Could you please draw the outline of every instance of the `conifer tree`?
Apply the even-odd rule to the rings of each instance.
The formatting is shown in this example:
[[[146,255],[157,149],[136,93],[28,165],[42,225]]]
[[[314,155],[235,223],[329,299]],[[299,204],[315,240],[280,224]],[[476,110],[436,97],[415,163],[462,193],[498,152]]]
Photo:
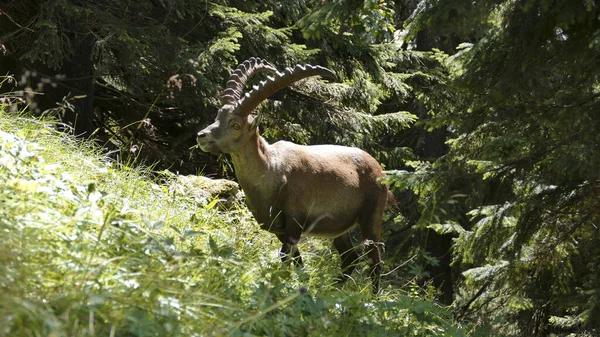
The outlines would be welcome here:
[[[2,42],[8,51],[4,57],[18,61],[21,69],[1,69],[5,72],[16,73],[25,69],[36,70],[39,82],[52,81],[56,87],[44,86],[46,102],[39,102],[39,112],[52,108],[66,96],[70,102],[59,111],[66,122],[75,126],[76,133],[96,137],[121,149],[123,154],[163,167],[191,173],[208,163],[214,165],[214,159],[196,152],[190,157],[189,148],[194,145],[195,132],[213,118],[218,107],[218,95],[231,71],[242,61],[252,56],[261,57],[281,68],[301,63],[318,64],[332,68],[342,79],[341,83],[325,87],[317,81],[308,81],[278,94],[258,111],[265,117],[264,134],[272,140],[284,138],[302,143],[341,143],[363,147],[391,166],[399,164],[409,151],[389,136],[390,131],[405,128],[414,122],[414,115],[395,108],[395,102],[405,101],[409,90],[405,82],[411,76],[402,72],[423,61],[423,55],[397,55],[398,46],[393,43],[393,7],[369,1],[352,2],[359,11],[347,10],[339,20],[333,17],[314,28],[314,23],[333,6],[309,1],[222,1],[202,2],[181,0],[168,2],[136,1],[98,1],[51,0],[38,7],[34,1],[11,1],[2,9],[6,15],[0,17],[4,32]],[[37,79],[28,77],[21,85],[27,86]],[[334,2],[334,8],[345,7],[342,2]],[[86,69],[79,70],[75,65],[87,64]]]
[[[600,10],[594,1],[575,2],[555,1],[486,1],[474,3],[446,0],[435,2],[423,1],[414,14],[410,33],[413,37],[423,30],[438,30],[440,39],[456,41],[457,53],[445,59],[453,75],[450,88],[428,125],[449,130],[449,153],[433,163],[414,163],[415,171],[408,174],[398,173],[397,182],[416,191],[423,203],[422,215],[435,220],[430,226],[440,232],[454,234],[453,265],[462,271],[461,279],[454,285],[458,293],[455,304],[458,314],[482,323],[498,335],[544,336],[550,333],[588,335],[597,335],[599,314],[598,237],[600,178],[598,172],[600,153],[598,133],[600,120],[599,72],[598,68],[600,41]]]

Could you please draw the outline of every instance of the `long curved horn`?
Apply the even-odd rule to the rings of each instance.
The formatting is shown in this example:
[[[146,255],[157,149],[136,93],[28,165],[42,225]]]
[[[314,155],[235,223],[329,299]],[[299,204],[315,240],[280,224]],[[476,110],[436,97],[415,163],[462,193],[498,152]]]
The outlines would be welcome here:
[[[288,86],[302,79],[313,76],[321,76],[324,78],[335,81],[338,80],[337,76],[330,70],[324,67],[308,65],[298,65],[293,68],[288,68],[282,73],[277,71],[275,77],[270,77],[270,75],[266,81],[261,81],[260,85],[253,87],[254,89],[246,93],[239,102],[241,102],[236,107],[234,112],[243,116],[246,116],[263,101],[279,90]]]
[[[277,69],[269,63],[259,58],[251,57],[251,58],[241,63],[231,75],[227,82],[226,87],[221,94],[220,98],[222,105],[230,104],[233,105],[238,105],[238,101],[242,96],[245,84],[248,80],[258,72],[265,71],[276,73]]]

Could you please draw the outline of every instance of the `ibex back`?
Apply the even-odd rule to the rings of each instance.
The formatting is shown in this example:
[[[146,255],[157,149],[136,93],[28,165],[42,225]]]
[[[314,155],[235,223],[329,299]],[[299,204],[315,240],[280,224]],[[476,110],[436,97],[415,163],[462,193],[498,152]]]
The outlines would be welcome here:
[[[247,204],[261,228],[274,233],[282,243],[282,261],[292,258],[296,264],[303,264],[297,246],[302,234],[330,238],[341,257],[343,275],[348,275],[353,271],[355,262],[359,256],[351,241],[350,230],[358,223],[364,242],[365,250],[372,264],[370,271],[374,293],[378,291],[382,265],[379,248],[383,212],[386,206],[388,190],[379,180],[384,174],[381,167],[373,157],[358,148],[330,145],[303,146],[284,141],[268,144],[258,131],[258,118],[254,119],[250,114],[259,104],[277,91],[301,79],[318,75],[331,80],[338,80],[333,72],[324,67],[307,65],[279,72],[270,64],[258,58],[251,58],[238,66],[231,76],[220,98],[222,104],[214,123],[199,132],[197,141],[203,151],[215,154],[227,153],[231,155],[237,178],[246,196]],[[244,94],[245,82],[261,70],[275,74]]]

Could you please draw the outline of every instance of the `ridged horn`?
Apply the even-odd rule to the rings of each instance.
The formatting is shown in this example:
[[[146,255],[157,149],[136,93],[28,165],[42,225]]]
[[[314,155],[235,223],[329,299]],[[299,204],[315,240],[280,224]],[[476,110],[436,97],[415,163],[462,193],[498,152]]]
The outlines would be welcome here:
[[[265,71],[276,73],[277,71],[275,67],[266,61],[259,58],[251,57],[250,59],[246,60],[240,64],[238,66],[232,74],[227,82],[226,87],[222,92],[220,96],[221,105],[231,104],[232,105],[237,105],[243,94],[245,83],[258,72]]]
[[[298,65],[293,68],[288,68],[282,73],[277,71],[274,78],[269,76],[266,81],[261,81],[259,86],[254,86],[254,89],[246,93],[244,97],[242,97],[235,109],[235,113],[246,116],[263,101],[279,90],[288,86],[302,79],[313,76],[319,76],[334,81],[338,80],[337,76],[330,70],[324,67],[308,65]]]

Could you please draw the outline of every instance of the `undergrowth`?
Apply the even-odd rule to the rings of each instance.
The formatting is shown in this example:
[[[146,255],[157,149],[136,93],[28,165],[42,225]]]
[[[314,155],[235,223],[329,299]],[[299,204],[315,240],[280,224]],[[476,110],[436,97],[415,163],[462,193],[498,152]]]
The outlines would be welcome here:
[[[305,239],[300,248],[304,255],[306,267],[299,269],[281,266],[275,236],[260,230],[245,207],[240,205],[223,210],[210,200],[200,200],[173,192],[174,175],[165,173],[167,182],[159,184],[152,180],[149,170],[120,164],[108,159],[94,146],[57,131],[55,122],[9,111],[5,105],[0,108],[0,336],[459,336],[466,335],[445,309],[408,291],[388,287],[376,296],[371,295],[368,277],[358,273],[341,287],[333,279],[339,272],[339,259],[330,249],[330,243],[314,239]]]

